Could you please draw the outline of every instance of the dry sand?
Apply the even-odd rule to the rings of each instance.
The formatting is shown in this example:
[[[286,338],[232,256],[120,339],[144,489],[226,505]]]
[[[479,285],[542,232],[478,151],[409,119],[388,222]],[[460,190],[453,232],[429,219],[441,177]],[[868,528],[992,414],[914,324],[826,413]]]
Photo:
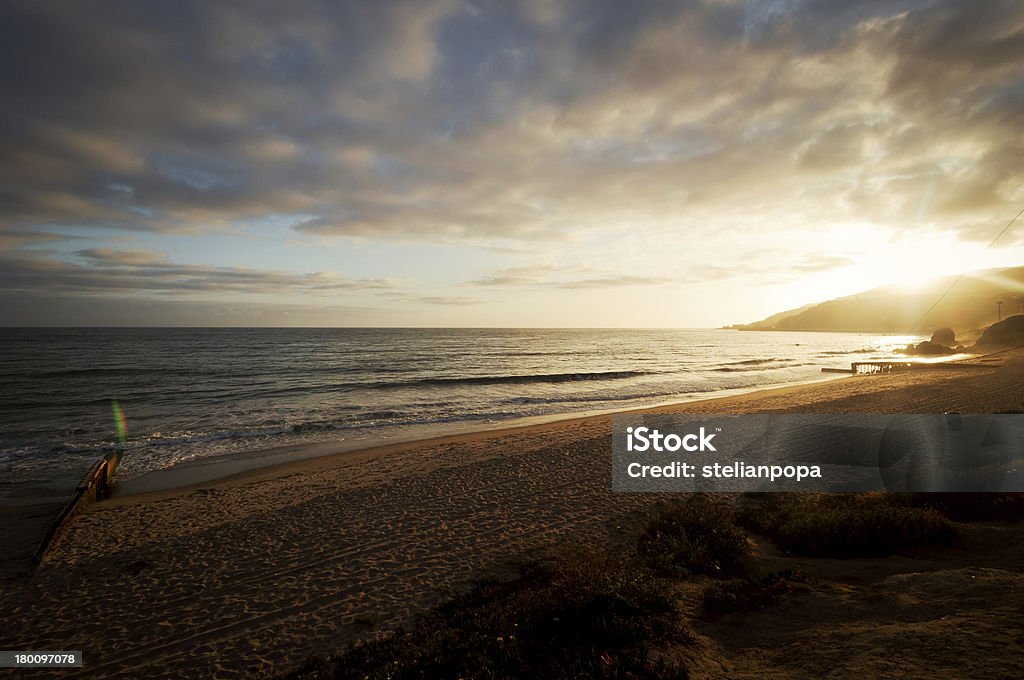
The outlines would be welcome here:
[[[418,442],[297,462],[182,489],[117,498],[100,503],[75,520],[30,580],[12,582],[0,600],[0,649],[84,649],[84,669],[53,671],[53,677],[237,677],[289,669],[308,655],[384,633],[485,572],[500,571],[535,552],[578,543],[612,543],[656,497],[610,492],[610,418],[604,416]],[[704,633],[706,673],[726,673],[730,654],[745,660],[731,670],[755,676],[781,666],[779,643],[812,653],[816,645],[828,648],[820,664],[778,677],[825,677],[831,668],[859,668],[837,662],[848,652],[891,659],[866,674],[881,677],[933,677],[935,669],[915,673],[914,656],[932,655],[939,639],[956,635],[957,655],[947,654],[953,678],[973,675],[969,651],[1021,654],[1021,602],[997,595],[1009,591],[1024,592],[1019,567],[946,572],[910,561],[856,587],[860,567],[848,560],[836,572],[834,602],[843,602],[843,588],[868,588],[862,593],[846,592],[854,608],[875,597],[875,617],[844,618],[828,603],[798,620],[817,622],[784,626],[793,636],[785,639],[771,612],[741,623],[740,643],[712,627]],[[1020,408],[1024,395],[1024,357],[1016,353],[989,369],[936,370],[848,379],[665,408],[682,412],[988,412]],[[934,591],[965,627],[933,622],[919,634],[914,602],[928,602]],[[892,637],[933,641],[904,658],[887,652]],[[997,625],[1009,606],[1016,630]],[[921,612],[946,611],[931,604]]]

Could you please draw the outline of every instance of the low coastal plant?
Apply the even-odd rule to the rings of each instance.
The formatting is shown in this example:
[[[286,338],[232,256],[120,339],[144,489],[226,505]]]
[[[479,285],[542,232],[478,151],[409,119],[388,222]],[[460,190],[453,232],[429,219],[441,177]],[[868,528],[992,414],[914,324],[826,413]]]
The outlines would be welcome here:
[[[288,677],[294,679],[359,678],[500,678],[523,677],[564,678],[625,678],[676,679],[688,677],[684,666],[656,660],[651,653],[652,647],[665,647],[693,641],[681,620],[665,583],[629,559],[586,555],[565,559],[552,566],[533,565],[524,569],[519,578],[509,582],[486,582],[432,611],[408,631],[377,641],[371,641],[330,657],[314,658]]]
[[[920,545],[950,543],[957,535],[948,518],[932,508],[909,507],[894,501],[890,494],[776,494],[767,496],[759,503],[744,510],[740,516],[741,522],[752,530],[765,534],[782,548],[793,554],[816,557],[849,557],[882,556]]]
[[[806,577],[792,570],[772,572],[753,577],[715,581],[708,585],[703,592],[703,609],[706,614],[715,615],[738,612],[743,612],[775,606],[786,594],[807,590]]]
[[[1024,493],[978,492],[937,492],[933,493],[892,493],[893,502],[909,507],[926,508],[934,509],[951,519],[961,521],[970,521],[987,520],[1016,522],[1024,518]]]
[[[725,503],[700,496],[691,498],[666,504],[654,512],[648,521],[638,541],[637,552],[641,560],[659,575],[674,577],[683,576],[692,573],[717,574],[729,572],[737,566],[748,551],[746,533],[738,526],[734,509]]]

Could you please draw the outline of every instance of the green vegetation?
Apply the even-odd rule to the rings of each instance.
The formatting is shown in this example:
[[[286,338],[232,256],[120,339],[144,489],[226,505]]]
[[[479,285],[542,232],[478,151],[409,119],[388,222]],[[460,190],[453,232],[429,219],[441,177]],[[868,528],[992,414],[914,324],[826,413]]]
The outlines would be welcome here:
[[[367,642],[328,657],[315,657],[287,677],[296,680],[321,680],[339,678],[422,678],[426,677],[499,678],[524,677],[565,678],[628,678],[657,680],[688,677],[684,666],[662,660],[655,652],[693,641],[675,606],[672,581],[663,577],[698,572],[714,574],[733,569],[747,550],[745,533],[736,525],[734,512],[725,504],[700,496],[665,504],[650,516],[641,532],[635,551],[611,556],[584,554],[563,557],[554,563],[525,567],[518,578],[509,582],[484,582],[420,619],[409,631],[397,633],[383,640]]]
[[[882,556],[918,545],[949,543],[956,535],[945,513],[956,518],[1018,517],[1024,504],[1021,494],[774,494],[749,496],[745,509],[737,515],[730,500],[698,495],[665,503],[653,511],[641,528],[634,548],[611,556],[583,553],[562,556],[553,562],[524,567],[517,579],[505,582],[485,581],[419,619],[410,629],[324,657],[315,657],[286,677],[295,680],[322,680],[344,678],[588,678],[652,680],[687,678],[687,670],[679,661],[667,661],[695,642],[676,604],[678,579],[694,573],[738,578],[713,579],[703,590],[703,610],[707,616],[745,612],[777,605],[785,595],[809,590],[805,577],[789,570],[744,577],[741,567],[749,547],[742,525],[768,536],[784,549],[799,555],[830,557]],[[363,618],[359,624],[374,625],[373,619]]]
[[[637,552],[642,561],[658,574],[666,576],[684,576],[691,573],[717,574],[733,570],[747,552],[746,534],[736,523],[735,511],[726,503],[698,496],[693,498],[664,505],[653,514],[638,541]]]
[[[968,492],[952,493],[907,493],[893,494],[896,502],[909,507],[934,509],[951,519],[961,521],[973,521],[984,520],[1017,522],[1024,518],[1024,493]]]
[[[624,557],[614,559],[584,554],[551,566],[526,567],[519,578],[507,583],[485,582],[421,619],[409,632],[349,649],[340,655],[310,660],[288,678],[500,678],[523,677],[556,678],[687,678],[685,668],[652,659],[652,646],[686,643],[691,639],[683,626],[666,584]]]
[[[748,611],[775,606],[784,595],[806,589],[806,577],[791,570],[784,570],[779,572],[772,572],[753,577],[713,582],[705,588],[703,595],[703,606],[705,613],[712,615]]]
[[[935,509],[906,506],[896,494],[780,494],[767,497],[761,504],[742,513],[741,520],[747,527],[766,535],[782,548],[794,554],[817,557],[852,557],[881,556],[922,544],[944,544],[952,541],[957,535],[950,521]]]

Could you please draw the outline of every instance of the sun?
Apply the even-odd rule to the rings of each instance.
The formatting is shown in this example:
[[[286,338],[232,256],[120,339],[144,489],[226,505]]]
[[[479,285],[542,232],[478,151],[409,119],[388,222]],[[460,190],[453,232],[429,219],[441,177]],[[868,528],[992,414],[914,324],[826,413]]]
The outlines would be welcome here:
[[[860,254],[859,262],[846,272],[851,286],[863,289],[885,286],[890,286],[906,293],[922,292],[933,287],[938,279],[958,276],[966,272],[1020,265],[1024,260],[1024,253],[1021,248],[1003,249],[992,249],[979,242],[964,242],[949,232],[891,239],[887,243],[867,249]]]
[[[809,245],[832,257],[839,257],[847,260],[843,265],[794,279],[785,292],[793,306],[853,295],[876,288],[888,288],[899,294],[922,294],[935,290],[944,277],[952,283],[962,273],[1024,265],[1024,246],[988,248],[986,243],[961,240],[953,231],[926,233],[919,231],[912,233],[876,224],[860,223],[838,225],[819,231]]]

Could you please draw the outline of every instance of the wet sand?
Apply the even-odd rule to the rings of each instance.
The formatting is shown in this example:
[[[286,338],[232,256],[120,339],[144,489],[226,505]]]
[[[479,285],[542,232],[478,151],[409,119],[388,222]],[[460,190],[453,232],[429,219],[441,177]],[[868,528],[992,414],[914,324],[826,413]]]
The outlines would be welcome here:
[[[647,495],[613,494],[610,490],[610,417],[600,416],[409,443],[300,461],[179,488],[116,498],[97,504],[75,520],[28,582],[13,582],[0,599],[0,649],[83,649],[86,666],[79,671],[53,671],[53,677],[241,677],[263,672],[288,670],[309,655],[386,632],[482,574],[506,571],[530,554],[617,541],[626,525],[658,498]],[[703,413],[784,412],[825,413],[882,413],[989,412],[1020,409],[1024,396],[1024,355],[1015,352],[990,369],[953,369],[860,377],[667,407],[658,410]]]

